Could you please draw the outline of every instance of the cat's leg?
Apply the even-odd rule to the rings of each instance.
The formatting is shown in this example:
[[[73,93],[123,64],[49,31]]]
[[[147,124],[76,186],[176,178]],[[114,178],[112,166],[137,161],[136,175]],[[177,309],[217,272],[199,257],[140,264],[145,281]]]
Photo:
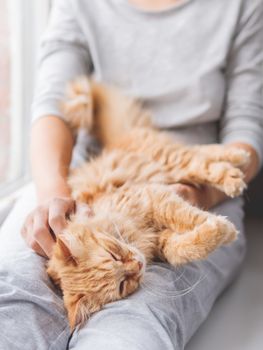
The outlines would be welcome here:
[[[213,160],[206,156],[202,156],[200,157],[196,156],[186,169],[185,174],[185,178],[190,180],[188,181],[195,184],[208,185],[218,189],[226,194],[231,197],[236,197],[243,193],[247,186],[244,180],[244,173],[238,168],[234,166],[229,162],[225,161],[219,161]]]
[[[237,196],[243,193],[247,186],[244,180],[244,172],[239,168],[247,165],[250,157],[246,151],[227,147],[222,145],[192,146],[194,147],[184,146],[179,147],[177,145],[173,148],[167,145],[166,152],[166,162],[165,167],[167,174],[169,174],[169,181],[174,180],[175,184],[177,182],[190,183],[194,185],[208,185],[217,188],[231,197]],[[163,150],[163,154],[165,154],[165,150]]]
[[[239,149],[236,147],[229,147],[226,145],[216,144],[213,144],[209,145],[202,145],[194,146],[193,148],[199,153],[206,156],[206,157],[212,161],[217,161],[230,162],[233,166],[240,167],[246,166],[249,162],[249,153],[247,152],[243,149]]]
[[[238,167],[247,164],[248,158],[247,153],[242,151],[238,155],[239,149],[237,153],[228,151],[224,154],[219,154],[214,157],[212,151],[210,155],[207,153],[199,152],[195,149],[187,148],[179,148],[168,155],[167,158],[167,162],[163,169],[167,176],[167,183],[186,183],[194,185],[208,185],[218,189],[231,197],[236,197],[243,193],[247,186],[244,180],[244,172]]]
[[[212,186],[224,192],[231,197],[233,197],[241,194],[246,187],[244,180],[244,173],[237,167],[245,167],[249,161],[249,154],[244,150],[217,144],[213,145],[204,145],[191,147],[189,152],[193,152],[193,159],[186,168],[186,176],[194,183],[213,185]]]
[[[203,145],[191,146],[177,143],[165,133],[149,128],[137,128],[125,135],[125,142],[122,141],[118,144],[122,147],[132,151],[139,151],[146,155],[153,160],[159,162],[163,165],[174,167],[176,169],[182,169],[188,165],[194,157],[202,156],[211,162],[227,162],[236,167],[241,167],[247,165],[249,161],[249,154],[245,150],[218,144]]]
[[[160,256],[166,260],[171,264],[176,266],[197,260],[203,260],[211,253],[221,245],[231,243],[236,237],[236,231],[233,225],[224,218],[222,217],[212,217],[212,215],[204,219],[203,223],[196,226],[192,229],[182,234],[177,232],[176,229],[166,229],[161,232],[159,238],[159,248]]]
[[[123,140],[119,140],[116,146],[131,152],[139,152],[155,162],[160,163],[160,169],[166,177],[165,183],[176,183],[181,182],[196,185],[209,185],[219,189],[231,197],[239,196],[246,187],[244,180],[244,173],[236,166],[242,166],[248,163],[248,157],[247,152],[219,145],[195,146],[186,146],[177,144],[164,133],[159,132],[152,130],[140,128],[129,133]]]
[[[213,251],[220,246],[231,242],[237,237],[237,231],[233,224],[224,217],[214,215],[208,212],[204,211],[192,206],[174,193],[168,190],[166,186],[148,186],[146,190],[151,206],[151,220],[160,228],[159,245],[159,253],[166,258],[170,263],[174,265],[186,263],[190,261],[204,259]]]

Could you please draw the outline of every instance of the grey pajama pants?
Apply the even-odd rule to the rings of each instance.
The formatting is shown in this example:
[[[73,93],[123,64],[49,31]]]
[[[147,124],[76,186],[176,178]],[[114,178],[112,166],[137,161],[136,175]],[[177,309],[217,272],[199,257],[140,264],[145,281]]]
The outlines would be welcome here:
[[[45,271],[45,260],[34,253],[24,244],[19,231],[26,214],[35,206],[34,190],[30,189],[16,205],[3,226],[0,235],[0,350],[60,350],[64,349],[83,350],[182,350],[189,339],[207,316],[215,300],[220,293],[231,281],[239,268],[245,253],[245,241],[242,221],[243,217],[242,203],[241,199],[230,200],[219,206],[214,210],[219,214],[227,216],[233,221],[240,231],[238,240],[228,246],[224,246],[209,256],[206,261],[195,263],[176,269],[164,263],[156,263],[148,268],[145,280],[142,286],[137,292],[127,299],[109,304],[103,310],[92,316],[84,328],[75,332],[70,338],[70,332],[60,293],[49,280]]]

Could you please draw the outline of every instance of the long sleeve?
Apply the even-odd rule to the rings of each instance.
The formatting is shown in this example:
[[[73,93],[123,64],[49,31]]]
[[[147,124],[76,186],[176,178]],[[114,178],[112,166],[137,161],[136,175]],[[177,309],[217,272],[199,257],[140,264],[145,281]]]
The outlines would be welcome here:
[[[226,73],[227,79],[227,89],[225,103],[225,109],[220,124],[220,138],[222,143],[239,142],[247,143],[254,147],[258,154],[261,164],[263,159],[263,68],[263,0],[250,0],[248,1],[243,1],[243,7],[240,15],[239,22],[229,55]]]
[[[45,115],[55,115],[62,118],[60,107],[60,103],[65,95],[65,89],[68,82],[80,75],[89,74],[92,70],[92,62],[89,51],[88,44],[78,24],[74,15],[74,5],[72,0],[54,0],[49,24],[41,45],[39,65],[34,99],[32,107],[32,111],[33,121]]]

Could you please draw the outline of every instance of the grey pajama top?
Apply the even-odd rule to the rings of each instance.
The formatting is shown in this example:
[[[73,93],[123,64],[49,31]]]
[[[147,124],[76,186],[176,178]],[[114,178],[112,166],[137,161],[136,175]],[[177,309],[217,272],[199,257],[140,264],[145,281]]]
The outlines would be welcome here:
[[[204,142],[205,135],[213,134],[212,139],[221,143],[244,142],[254,146],[262,162],[263,156],[263,113],[262,90],[263,34],[263,0],[180,0],[177,5],[158,12],[141,10],[130,4],[128,0],[54,0],[50,21],[41,46],[39,72],[33,107],[33,120],[48,115],[53,115],[63,118],[59,106],[63,98],[67,82],[83,74],[94,74],[98,80],[116,85],[125,93],[140,99],[152,111],[154,124],[159,128],[180,131],[191,130],[195,142]]]

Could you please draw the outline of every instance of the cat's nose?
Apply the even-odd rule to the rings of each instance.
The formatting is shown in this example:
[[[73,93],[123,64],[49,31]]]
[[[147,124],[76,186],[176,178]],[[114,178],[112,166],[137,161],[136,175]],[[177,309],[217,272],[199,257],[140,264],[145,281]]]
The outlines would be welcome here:
[[[141,272],[143,267],[143,263],[141,261],[135,260],[132,262],[127,266],[126,273],[131,276],[134,275],[136,275]]]

